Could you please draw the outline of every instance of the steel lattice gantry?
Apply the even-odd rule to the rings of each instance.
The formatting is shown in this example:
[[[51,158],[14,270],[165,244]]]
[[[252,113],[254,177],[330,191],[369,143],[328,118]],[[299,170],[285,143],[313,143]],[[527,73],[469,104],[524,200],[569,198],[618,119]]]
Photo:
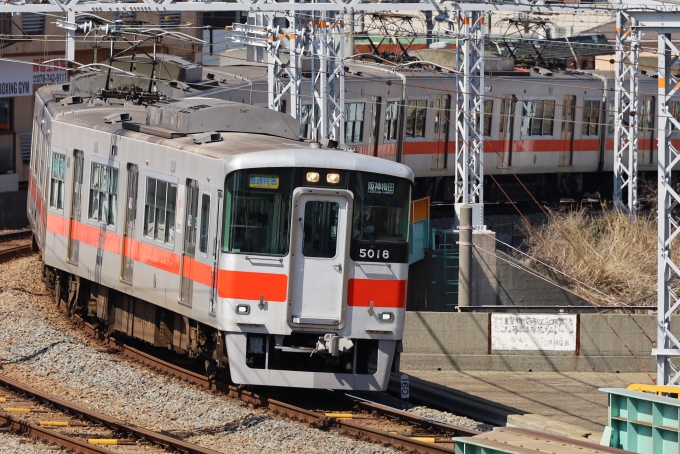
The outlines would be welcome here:
[[[638,205],[637,190],[637,168],[639,116],[636,111],[639,103],[638,81],[639,72],[640,31],[635,28],[637,21],[622,10],[617,12],[616,27],[615,90],[615,104],[614,108],[615,116],[614,155],[613,171],[614,175],[613,198],[615,206],[629,214],[634,218],[637,214]],[[626,198],[624,201],[624,191],[626,191]]]
[[[455,96],[456,128],[455,191],[455,202],[463,204],[483,204],[483,160],[484,138],[482,127],[484,96],[484,15],[478,12],[466,12],[464,13],[455,13],[450,20],[451,31],[457,39],[456,53],[457,73],[457,92]]]
[[[680,204],[680,197],[677,186],[673,188],[672,171],[680,162],[680,151],[672,140],[674,131],[680,130],[680,123],[674,115],[675,102],[671,101],[671,97],[677,94],[680,87],[680,77],[678,72],[680,57],[680,50],[671,40],[671,32],[680,33],[680,13],[674,12],[630,11],[630,15],[638,21],[637,27],[639,31],[650,30],[658,32],[658,97],[657,101],[658,141],[658,263],[657,286],[658,300],[657,323],[657,343],[652,352],[657,358],[657,384],[662,385],[680,386],[680,341],[671,331],[671,316],[680,306],[680,293],[677,287],[680,277],[680,269],[677,263],[677,254],[672,250],[680,245],[676,240],[680,231],[680,222],[677,217]]]

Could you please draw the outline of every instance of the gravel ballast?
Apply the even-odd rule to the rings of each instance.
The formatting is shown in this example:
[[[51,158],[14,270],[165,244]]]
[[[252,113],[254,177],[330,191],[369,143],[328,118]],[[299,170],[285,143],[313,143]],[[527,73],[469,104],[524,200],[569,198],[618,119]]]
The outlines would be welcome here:
[[[251,408],[239,401],[216,395],[173,378],[157,374],[134,362],[105,352],[97,343],[75,328],[54,305],[53,297],[46,291],[40,279],[42,265],[38,256],[32,255],[0,264],[0,373],[85,407],[134,424],[223,452],[234,453],[274,453],[287,452],[332,453],[392,453],[396,451],[373,444],[357,441],[274,417],[266,411]],[[46,452],[28,450],[32,445],[19,443],[20,437],[6,445],[0,437],[0,452]],[[5,446],[16,446],[18,451],[4,451]],[[13,440],[15,435],[3,434]]]

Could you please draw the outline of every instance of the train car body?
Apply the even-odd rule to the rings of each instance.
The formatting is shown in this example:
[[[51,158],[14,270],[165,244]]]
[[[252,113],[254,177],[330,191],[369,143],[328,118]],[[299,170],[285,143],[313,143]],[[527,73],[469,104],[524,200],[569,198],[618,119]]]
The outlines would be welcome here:
[[[45,279],[54,285],[61,303],[95,319],[104,330],[115,331],[204,360],[210,373],[227,364],[234,383],[298,387],[385,390],[396,347],[403,334],[408,263],[408,221],[413,174],[405,165],[334,149],[310,148],[310,144],[297,140],[299,124],[286,115],[237,103],[204,98],[167,99],[148,106],[84,96],[73,81],[71,86],[45,86],[36,93],[28,213],[45,266]]]
[[[578,198],[599,193],[603,198],[612,194],[614,143],[614,81],[612,73],[593,71],[529,71],[510,67],[505,70],[486,73],[484,81],[484,118],[482,128],[485,137],[483,162],[485,202],[529,201],[534,197],[540,201],[558,200],[564,197]],[[398,67],[382,64],[351,62],[346,64],[345,91],[345,127],[342,133],[346,143],[360,153],[404,163],[414,171],[416,180],[414,197],[429,195],[434,201],[454,201],[454,188],[456,137],[453,105],[457,91],[455,75],[450,72]],[[267,105],[266,71],[255,63],[237,63],[232,66],[212,67],[203,70],[225,81],[205,96],[251,102],[256,105]],[[642,75],[639,82],[638,168],[641,176],[656,172],[656,112],[657,80],[651,75]],[[302,109],[303,134],[309,134],[309,104]],[[680,116],[680,97],[670,108]],[[309,85],[302,81],[303,93],[308,96]],[[252,83],[243,87],[243,77]],[[282,108],[290,113],[289,102]]]

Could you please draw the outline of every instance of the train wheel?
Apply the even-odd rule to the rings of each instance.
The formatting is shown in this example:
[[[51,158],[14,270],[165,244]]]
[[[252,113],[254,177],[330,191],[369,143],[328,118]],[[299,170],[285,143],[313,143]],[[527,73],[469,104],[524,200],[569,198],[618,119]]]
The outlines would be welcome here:
[[[214,380],[217,376],[219,372],[219,369],[216,361],[212,359],[208,360],[206,358],[205,363],[206,375],[209,380]]]

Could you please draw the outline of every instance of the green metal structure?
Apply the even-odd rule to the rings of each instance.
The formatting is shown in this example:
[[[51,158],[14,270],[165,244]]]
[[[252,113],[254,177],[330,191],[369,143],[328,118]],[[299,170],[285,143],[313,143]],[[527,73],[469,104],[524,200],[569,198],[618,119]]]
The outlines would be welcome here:
[[[602,388],[599,390],[609,394],[609,412],[608,423],[611,428],[611,435],[607,445],[611,447],[618,448],[642,454],[680,454],[679,434],[680,430],[680,399],[667,397],[649,393],[616,388]]]

